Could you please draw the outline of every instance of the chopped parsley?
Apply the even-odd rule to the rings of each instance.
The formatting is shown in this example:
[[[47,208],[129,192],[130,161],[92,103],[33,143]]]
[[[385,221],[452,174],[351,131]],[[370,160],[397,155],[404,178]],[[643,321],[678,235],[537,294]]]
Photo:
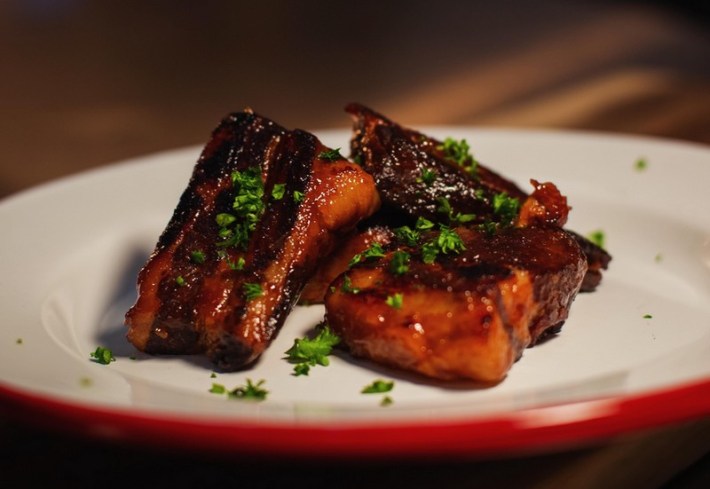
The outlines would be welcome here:
[[[380,403],[381,406],[385,407],[393,404],[394,401],[393,400],[389,395],[385,395],[382,399]]]
[[[269,391],[261,387],[266,381],[264,380],[259,380],[255,385],[250,379],[246,379],[246,385],[238,387],[228,393],[228,398],[233,398],[246,400],[261,401],[265,400],[269,392]]]
[[[304,197],[304,193],[299,191],[294,191],[293,194],[293,200],[295,203],[299,203],[303,201]]]
[[[364,260],[368,260],[385,257],[384,249],[382,247],[379,243],[373,243],[372,245],[362,252],[357,254],[351,259],[349,263],[349,268],[356,264]]]
[[[285,352],[290,363],[294,363],[294,375],[308,375],[310,368],[317,365],[326,366],[330,365],[328,357],[332,352],[332,348],[340,342],[340,338],[325,323],[319,330],[316,336],[312,339],[307,337],[295,339],[292,347]]]
[[[635,170],[639,172],[642,172],[646,170],[648,166],[648,163],[646,159],[647,158],[641,157],[636,160],[636,161],[634,165]]]
[[[356,294],[360,292],[360,289],[352,286],[352,282],[349,276],[346,275],[343,277],[343,281],[341,285],[341,291],[345,293],[349,293]]]
[[[200,250],[196,250],[191,252],[190,257],[193,262],[197,264],[201,264],[205,262],[206,258],[206,256],[204,252]]]
[[[177,276],[175,280],[176,284],[181,287],[185,285],[186,283],[185,279],[180,275],[181,276]]]
[[[436,243],[439,249],[442,253],[447,254],[450,252],[457,254],[466,249],[464,244],[460,237],[457,233],[446,226],[440,224],[440,233],[436,240]]]
[[[226,394],[229,399],[241,399],[246,400],[261,401],[265,400],[269,392],[261,386],[266,382],[263,379],[254,384],[251,379],[246,379],[246,383],[244,386],[240,386],[230,391],[222,384],[216,383],[212,383],[211,387],[207,392],[220,395]]]
[[[438,201],[440,205],[437,209],[438,213],[443,213],[448,219],[450,223],[465,223],[473,221],[476,217],[475,214],[463,214],[460,212],[454,213],[453,209],[448,199],[444,197],[440,197]]]
[[[416,179],[417,183],[423,183],[427,186],[429,186],[436,180],[437,176],[436,171],[431,169],[423,168],[421,171],[421,176]]]
[[[410,254],[404,251],[398,250],[393,253],[391,262],[390,263],[390,269],[394,275],[402,275],[408,271],[409,269]]]
[[[519,199],[509,196],[506,192],[502,192],[495,195],[493,199],[493,211],[495,215],[499,216],[502,224],[509,224],[513,222],[517,216],[519,211],[520,205]]]
[[[458,141],[450,137],[445,139],[442,145],[437,146],[438,150],[443,152],[446,158],[462,167],[465,170],[472,176],[476,174],[478,163],[470,152],[470,147],[465,139]]]
[[[258,283],[250,283],[248,282],[243,284],[242,288],[245,295],[245,299],[248,301],[255,299],[262,296],[263,292],[261,285]]]
[[[395,236],[401,241],[405,243],[409,246],[417,246],[420,235],[418,231],[412,229],[408,226],[401,226],[401,227],[394,229]]]
[[[112,362],[116,360],[111,350],[102,346],[98,346],[95,351],[90,353],[90,357],[94,359],[95,362],[100,364],[107,365]]]
[[[360,392],[364,394],[383,393],[392,391],[394,385],[394,381],[386,381],[381,379],[377,379],[370,384],[364,387]]]
[[[395,293],[392,295],[387,297],[385,303],[389,306],[395,309],[401,309],[401,308],[403,304],[403,294],[401,293]]]
[[[603,230],[596,230],[587,234],[587,238],[593,243],[597,245],[597,246],[601,248],[605,248],[605,241],[606,237]]]
[[[342,155],[340,153],[340,147],[335,149],[330,149],[323,151],[318,154],[318,158],[328,161],[334,161],[338,160],[343,159]]]
[[[273,199],[278,200],[284,199],[283,198],[285,193],[286,187],[286,185],[282,183],[283,184],[275,184],[272,189],[271,195]]]
[[[645,319],[651,319],[654,317],[650,314],[646,314],[642,317]]]
[[[236,192],[232,205],[232,213],[219,213],[215,219],[219,227],[218,236],[224,240],[219,242],[218,246],[234,246],[246,250],[250,234],[254,229],[264,210],[263,195],[264,191],[260,167],[254,166],[242,171],[234,171],[230,176]]]
[[[429,230],[429,229],[433,229],[434,225],[435,224],[431,221],[422,217],[418,217],[417,222],[416,220],[415,228],[420,231]]]

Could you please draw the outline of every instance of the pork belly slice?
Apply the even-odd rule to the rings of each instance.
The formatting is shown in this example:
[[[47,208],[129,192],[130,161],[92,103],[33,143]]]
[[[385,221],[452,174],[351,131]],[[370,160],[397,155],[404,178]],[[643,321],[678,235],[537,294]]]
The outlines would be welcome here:
[[[548,212],[529,214],[515,226],[501,227],[494,231],[467,226],[421,233],[415,243],[397,238],[384,246],[382,256],[374,259],[363,259],[335,280],[325,295],[326,320],[352,354],[385,365],[419,373],[437,379],[467,379],[485,383],[500,382],[526,347],[533,345],[546,335],[558,331],[568,316],[571,305],[580,287],[587,268],[586,259],[576,240],[561,228],[546,223],[562,217],[554,208]],[[426,255],[427,246],[440,240],[443,233],[454,233],[460,240],[459,249],[440,252],[433,262]]]
[[[191,179],[154,251],[138,276],[138,299],[126,315],[129,341],[142,351],[161,354],[206,354],[219,370],[229,371],[242,368],[254,362],[274,338],[323,256],[331,252],[341,238],[351,232],[357,222],[373,213],[380,204],[372,178],[359,167],[322,145],[315,136],[300,130],[290,131],[248,110],[227,116],[215,130],[196,164]]]
[[[452,219],[466,215],[467,224],[486,223],[496,223],[511,217],[503,212],[496,212],[496,196],[503,194],[522,203],[529,195],[514,183],[479,162],[467,161],[463,156],[447,151],[443,142],[397,124],[384,116],[362,105],[352,103],[345,108],[354,120],[354,132],[351,144],[352,157],[362,165],[374,178],[383,203],[381,212],[406,215],[412,220],[423,217],[436,222],[448,223]],[[602,271],[608,268],[611,257],[606,251],[579,234],[571,232],[572,237],[578,242],[588,260],[588,273],[581,290],[586,292],[595,290],[602,278]],[[444,199],[448,205],[442,205]]]

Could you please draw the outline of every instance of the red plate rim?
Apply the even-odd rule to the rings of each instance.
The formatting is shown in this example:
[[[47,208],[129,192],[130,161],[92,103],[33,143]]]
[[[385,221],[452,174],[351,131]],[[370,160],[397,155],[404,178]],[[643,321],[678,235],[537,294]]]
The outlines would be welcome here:
[[[145,411],[133,412],[127,409],[96,407],[61,400],[0,385],[0,405],[10,416],[49,428],[88,437],[170,449],[244,453],[254,455],[342,458],[349,457],[482,456],[491,457],[553,450],[559,448],[580,446],[630,432],[706,417],[710,414],[710,378],[624,397],[614,397],[538,407],[483,417],[436,421],[411,421],[380,423],[347,422],[336,424],[323,424],[315,422],[209,421],[192,419],[184,415],[167,415]]]

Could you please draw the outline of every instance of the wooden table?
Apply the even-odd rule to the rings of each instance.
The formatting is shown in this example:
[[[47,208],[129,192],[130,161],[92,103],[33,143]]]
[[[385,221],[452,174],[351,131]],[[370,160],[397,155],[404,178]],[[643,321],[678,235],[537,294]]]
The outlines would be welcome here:
[[[186,2],[135,2],[66,0],[53,2],[12,0],[0,3],[0,111],[0,198],[46,181],[149,152],[202,143],[225,112],[249,106],[287,126],[314,129],[348,126],[342,107],[349,101],[361,101],[407,125],[464,124],[493,126],[567,128],[659,136],[710,144],[710,40],[707,9],[667,8],[635,2],[522,1],[495,7],[481,2],[363,2],[334,5],[330,2],[257,2],[250,6],[226,1]],[[269,487],[626,487],[703,487],[710,477],[710,419],[705,419],[625,436],[596,445],[492,460],[384,460],[374,463],[271,460],[170,452],[76,438],[0,416],[0,483],[44,481],[82,486],[93,483],[177,488],[228,484]]]

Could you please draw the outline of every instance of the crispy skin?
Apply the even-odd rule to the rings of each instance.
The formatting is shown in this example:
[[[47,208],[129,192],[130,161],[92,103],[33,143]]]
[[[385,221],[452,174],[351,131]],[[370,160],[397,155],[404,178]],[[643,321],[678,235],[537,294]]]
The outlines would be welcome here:
[[[352,230],[359,221],[373,213],[380,204],[372,178],[355,165],[341,158],[334,161],[320,155],[327,149],[312,135],[300,130],[289,131],[249,111],[228,115],[213,133],[194,170],[192,177],[154,251],[138,277],[139,297],[127,314],[128,338],[138,349],[151,353],[205,353],[221,370],[236,370],[254,362],[274,338],[322,256],[330,252],[340,238]],[[244,172],[255,168],[263,183],[264,209],[245,247],[225,246],[219,235],[218,214],[231,212],[236,192],[232,177],[233,171]],[[248,299],[245,284],[257,285],[262,292],[258,297]],[[285,193],[280,200],[271,195],[276,184],[285,184]],[[205,259],[196,261],[194,252],[200,252]]]
[[[345,108],[354,120],[354,132],[351,144],[352,157],[374,176],[383,204],[380,212],[392,215],[407,215],[411,220],[421,216],[433,221],[447,223],[448,216],[439,211],[442,198],[448,199],[453,214],[475,214],[472,223],[497,222],[501,220],[494,210],[493,201],[496,194],[504,193],[523,202],[529,195],[513,183],[479,162],[474,176],[445,155],[441,148],[442,142],[410,129],[400,126],[382,115],[362,105],[352,103]],[[590,292],[596,289],[602,279],[602,271],[608,268],[611,257],[608,253],[581,235],[571,232],[583,250],[588,261],[588,275],[583,282],[582,291]],[[428,184],[421,179],[424,171],[433,171],[436,175],[435,180]]]
[[[327,321],[353,355],[370,359],[376,362],[440,379],[469,379],[487,383],[501,381],[526,347],[533,344],[552,328],[559,327],[566,318],[586,269],[586,261],[575,240],[561,229],[532,226],[506,229],[492,235],[468,228],[456,228],[467,248],[459,255],[443,255],[432,265],[424,264],[417,250],[401,246],[389,250],[384,259],[356,266],[340,276],[326,294]],[[396,249],[409,251],[412,255],[408,271],[399,277],[392,272],[390,263]],[[402,293],[402,306],[397,308],[387,305],[387,298]]]
[[[534,191],[524,202],[515,225],[501,226],[493,231],[471,227],[454,228],[465,249],[439,253],[434,263],[427,264],[423,252],[426,244],[436,241],[443,231],[420,235],[417,243],[392,240],[384,257],[357,264],[336,279],[326,293],[325,300],[327,321],[353,355],[439,379],[468,379],[490,384],[501,381],[526,347],[534,345],[545,335],[558,332],[567,317],[587,269],[586,258],[576,240],[560,227],[567,219],[569,210],[566,199],[553,184],[533,181]],[[392,266],[394,254],[402,252],[409,254],[408,268],[403,272]],[[401,305],[387,303],[401,293]]]

